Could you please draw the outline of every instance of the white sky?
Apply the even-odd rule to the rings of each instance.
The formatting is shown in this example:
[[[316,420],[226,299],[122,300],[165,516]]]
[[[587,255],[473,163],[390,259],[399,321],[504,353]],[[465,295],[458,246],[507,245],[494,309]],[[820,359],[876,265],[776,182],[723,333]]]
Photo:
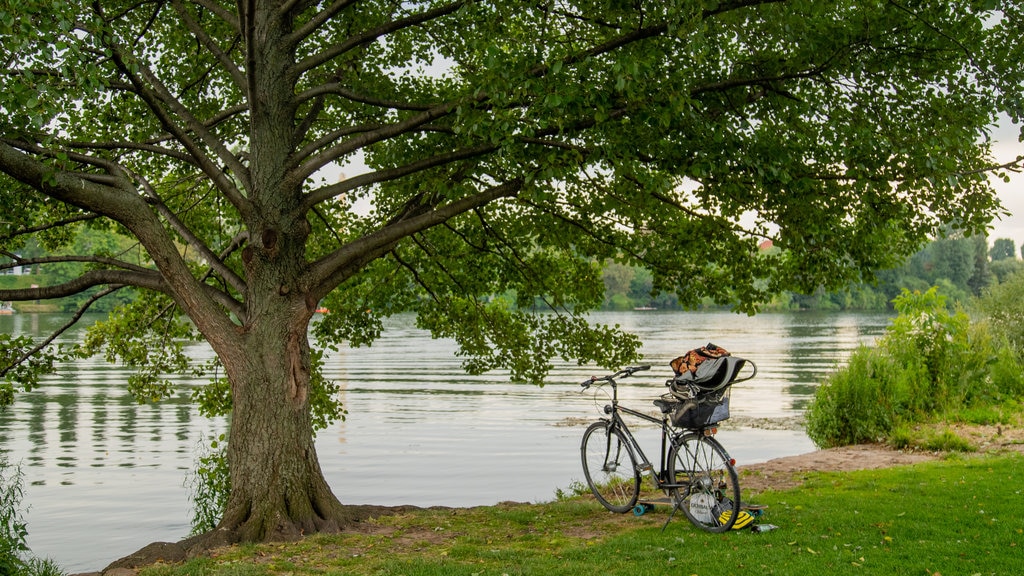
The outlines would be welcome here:
[[[1000,179],[992,178],[992,182],[1005,208],[1011,212],[1010,216],[1006,217],[1001,221],[994,221],[989,232],[989,243],[998,238],[1009,238],[1014,241],[1018,258],[1020,257],[1020,249],[1024,241],[1024,173],[1010,173],[1010,183],[1005,183]],[[996,142],[993,146],[993,153],[998,164],[1012,161],[1020,156],[1024,156],[1024,144],[1018,140],[1019,127],[1011,125],[1007,122],[992,134]]]

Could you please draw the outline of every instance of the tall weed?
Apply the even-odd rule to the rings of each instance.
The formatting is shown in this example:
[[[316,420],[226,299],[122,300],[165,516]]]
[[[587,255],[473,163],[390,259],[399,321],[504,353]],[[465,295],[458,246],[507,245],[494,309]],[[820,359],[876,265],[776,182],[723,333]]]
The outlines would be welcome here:
[[[0,455],[0,576],[63,576],[64,573],[55,562],[49,559],[42,559],[32,556],[27,543],[27,523],[23,520],[21,503],[23,496],[23,474],[19,466],[11,465],[5,456]]]
[[[212,441],[207,449],[198,456],[197,468],[187,477],[186,484],[190,491],[189,497],[192,503],[192,536],[214,530],[226,507],[230,489],[230,478],[227,460],[227,451],[226,436],[222,433],[218,438]]]
[[[27,533],[26,525],[21,516],[21,502],[23,494],[23,477],[20,467],[10,465],[6,457],[0,456],[0,576],[23,574],[25,567],[23,556],[29,549],[26,543]]]

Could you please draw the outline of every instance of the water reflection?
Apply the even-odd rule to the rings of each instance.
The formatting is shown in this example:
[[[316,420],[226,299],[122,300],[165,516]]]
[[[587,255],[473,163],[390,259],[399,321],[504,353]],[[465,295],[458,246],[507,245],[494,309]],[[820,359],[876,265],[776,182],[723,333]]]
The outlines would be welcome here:
[[[178,453],[186,467],[191,465],[191,446],[204,426],[197,426],[197,420],[202,421],[188,403],[188,383],[175,397],[160,405],[138,405],[123,387],[127,372],[93,361],[68,368],[65,374],[47,379],[40,388],[32,392],[20,394],[14,407],[0,412],[0,440],[4,451],[13,456],[26,455],[28,466],[55,466],[72,469],[82,463],[98,466],[109,464],[125,467],[140,466],[152,446],[159,446],[161,452]],[[35,483],[42,486],[48,479],[44,477]],[[110,452],[123,455],[111,460]],[[172,450],[170,443],[180,446]]]
[[[595,372],[593,368],[560,364],[544,388],[512,384],[501,374],[465,376],[450,341],[434,340],[415,328],[409,316],[391,320],[383,336],[373,347],[339,351],[326,357],[326,375],[341,385],[341,400],[351,415],[318,434],[317,445],[322,467],[335,492],[347,503],[405,504],[466,506],[507,500],[542,501],[581,477],[578,459],[579,427],[564,424],[595,419],[603,402],[580,394],[578,383]],[[93,358],[68,367],[35,392],[19,395],[16,406],[0,413],[0,447],[13,462],[21,462],[26,476],[30,547],[40,555],[51,556],[71,572],[97,569],[155,540],[179,540],[188,533],[189,509],[183,479],[193,465],[193,452],[225,429],[224,421],[201,419],[187,400],[195,381],[181,380],[176,396],[156,406],[138,405],[123,387],[128,371]],[[639,334],[645,355],[655,369],[623,384],[622,400],[643,407],[664,391],[669,360],[691,348],[711,341],[758,363],[759,377],[737,386],[733,394],[733,415],[773,419],[801,414],[818,381],[860,343],[880,334],[889,321],[885,315],[767,314],[751,318],[727,313],[649,312],[596,314],[595,321],[622,326]],[[802,431],[733,429],[722,432],[722,440],[741,464],[813,449]],[[65,322],[61,315],[0,315],[0,332],[41,335]],[[198,362],[210,356],[204,345],[188,351]],[[416,483],[395,471],[415,469]]]
[[[889,321],[889,316],[884,314],[849,314],[793,313],[765,314],[749,317],[726,312],[692,313],[648,312],[626,316],[623,326],[641,335],[647,360],[657,366],[665,366],[672,358],[697,345],[712,342],[757,363],[759,371],[757,378],[737,386],[734,392],[733,409],[754,417],[773,417],[798,415],[803,411],[821,377],[845,359],[855,347],[882,334]]]

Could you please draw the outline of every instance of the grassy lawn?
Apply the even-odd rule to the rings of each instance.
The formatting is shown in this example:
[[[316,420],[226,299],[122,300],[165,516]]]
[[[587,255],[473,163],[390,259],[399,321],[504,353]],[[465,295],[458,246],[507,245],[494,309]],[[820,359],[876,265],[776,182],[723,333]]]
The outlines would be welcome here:
[[[778,529],[757,534],[747,530],[715,535],[697,531],[678,513],[662,532],[670,510],[665,506],[641,517],[610,514],[586,496],[539,504],[513,504],[469,509],[421,510],[374,520],[358,532],[315,536],[298,543],[234,547],[215,556],[176,566],[158,566],[142,570],[141,576],[319,575],[324,574],[385,575],[630,575],[820,574],[951,575],[1020,574],[1024,539],[1024,455],[1012,454],[996,456],[964,456],[908,467],[846,473],[814,473],[799,490],[758,494],[756,501],[770,506],[759,523],[777,525]]]

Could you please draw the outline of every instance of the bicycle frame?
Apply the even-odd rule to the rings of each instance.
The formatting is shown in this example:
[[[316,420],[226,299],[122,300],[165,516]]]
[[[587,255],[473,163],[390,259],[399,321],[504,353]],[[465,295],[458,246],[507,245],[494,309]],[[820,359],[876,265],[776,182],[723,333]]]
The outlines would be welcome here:
[[[668,415],[657,418],[645,413],[620,405],[617,396],[617,384],[614,379],[624,372],[629,376],[635,371],[650,368],[641,366],[634,369],[628,369],[603,379],[590,379],[590,383],[605,380],[610,384],[613,390],[611,404],[604,406],[604,412],[610,416],[612,428],[620,430],[626,439],[626,448],[631,451],[634,458],[638,463],[638,472],[642,474],[650,471],[656,489],[665,490],[686,488],[689,484],[679,484],[664,477],[668,466],[669,447],[685,432],[677,430],[669,425]],[[661,448],[657,471],[622,417],[622,413],[658,425],[661,430]]]

